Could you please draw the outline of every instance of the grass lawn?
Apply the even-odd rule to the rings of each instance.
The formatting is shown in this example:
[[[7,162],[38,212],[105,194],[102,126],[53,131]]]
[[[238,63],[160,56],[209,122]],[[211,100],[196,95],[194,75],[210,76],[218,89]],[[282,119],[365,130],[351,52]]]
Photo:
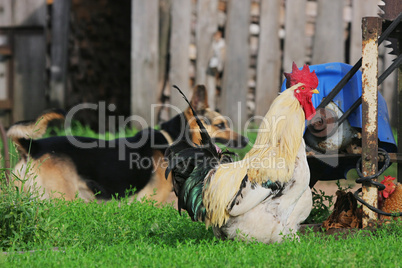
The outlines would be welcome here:
[[[211,229],[206,230],[204,224],[192,222],[187,215],[180,216],[172,206],[168,205],[162,208],[156,207],[149,203],[136,202],[129,204],[125,201],[116,201],[100,204],[94,202],[86,204],[79,200],[72,202],[54,201],[35,201],[45,207],[44,220],[39,223],[44,230],[38,230],[30,241],[14,241],[2,249],[8,253],[0,256],[0,266],[17,267],[175,267],[211,267],[215,266],[236,267],[241,265],[266,267],[399,267],[402,256],[400,248],[402,235],[402,226],[397,224],[378,229],[375,233],[360,231],[346,239],[311,232],[300,236],[300,242],[296,240],[287,240],[280,244],[267,245],[259,243],[246,243],[239,241],[219,241],[214,238]]]
[[[361,230],[345,239],[341,239],[336,235],[327,235],[310,231],[296,239],[286,239],[283,243],[267,245],[259,243],[247,243],[240,241],[220,241],[213,237],[212,229],[206,230],[203,223],[192,222],[186,213],[181,217],[171,204],[160,208],[149,202],[141,203],[136,201],[130,204],[126,199],[118,201],[114,200],[106,203],[85,203],[80,200],[69,202],[61,200],[40,200],[31,194],[19,192],[18,189],[6,188],[3,183],[0,196],[0,249],[0,267],[213,267],[217,266],[236,267],[243,265],[257,267],[401,267],[402,252],[400,248],[402,235],[402,223],[397,223],[379,228],[373,232]],[[237,152],[241,157],[249,148]]]

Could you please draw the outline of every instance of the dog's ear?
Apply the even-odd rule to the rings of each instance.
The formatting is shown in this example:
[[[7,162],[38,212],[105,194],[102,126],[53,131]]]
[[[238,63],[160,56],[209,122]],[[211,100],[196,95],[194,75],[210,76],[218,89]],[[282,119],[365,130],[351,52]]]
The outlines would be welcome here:
[[[203,85],[197,85],[194,87],[193,94],[191,101],[191,104],[197,112],[203,111],[204,110],[209,107],[208,102],[208,95],[206,87]]]

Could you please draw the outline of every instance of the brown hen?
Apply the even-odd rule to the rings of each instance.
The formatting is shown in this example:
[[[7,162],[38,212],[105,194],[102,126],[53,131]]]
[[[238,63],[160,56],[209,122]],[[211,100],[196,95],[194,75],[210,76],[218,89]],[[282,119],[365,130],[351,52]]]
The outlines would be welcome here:
[[[385,176],[383,181],[381,183],[385,185],[387,187],[382,191],[381,191],[379,199],[383,199],[381,208],[384,212],[391,213],[398,212],[402,212],[402,184],[401,184],[397,182],[396,184],[391,181],[395,180],[396,179],[390,176]],[[385,219],[391,219],[391,217],[389,216],[383,216],[380,218]]]

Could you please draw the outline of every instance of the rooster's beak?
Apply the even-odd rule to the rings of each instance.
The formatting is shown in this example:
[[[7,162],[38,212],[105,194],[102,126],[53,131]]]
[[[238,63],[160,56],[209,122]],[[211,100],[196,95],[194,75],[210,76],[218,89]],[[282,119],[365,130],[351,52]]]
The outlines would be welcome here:
[[[310,91],[314,94],[318,94],[320,92],[316,89]]]

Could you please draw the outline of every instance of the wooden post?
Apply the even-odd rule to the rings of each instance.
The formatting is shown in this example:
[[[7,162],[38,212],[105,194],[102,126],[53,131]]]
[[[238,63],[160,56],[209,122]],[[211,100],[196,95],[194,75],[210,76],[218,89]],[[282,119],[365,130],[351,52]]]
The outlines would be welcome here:
[[[338,0],[334,1],[330,0],[318,0],[318,7],[313,46],[312,64],[319,64],[331,62],[344,62],[344,29],[343,14],[344,0]],[[287,36],[287,38],[291,38],[291,36]]]
[[[155,124],[156,112],[151,110],[151,105],[157,102],[158,69],[158,0],[149,0],[145,1],[139,0],[132,0],[132,29],[131,74],[131,113],[144,119],[147,125],[139,122],[132,122],[138,128],[146,127]]]
[[[46,83],[44,75],[46,68],[46,45],[43,31],[39,29],[34,30],[20,31],[16,32],[13,39],[14,45],[14,65],[14,75],[13,120],[17,121],[35,118],[37,115],[41,114],[46,107]]]
[[[362,48],[361,27],[362,17],[371,16],[377,16],[379,9],[377,5],[379,1],[377,0],[353,0],[352,5],[352,12],[353,12],[351,25],[350,38],[350,61],[349,63],[353,65],[361,58]]]
[[[46,107],[46,97],[45,86],[46,84],[44,74],[46,67],[46,55],[45,30],[47,12],[45,0],[25,0],[21,1],[13,1],[12,9],[12,27],[26,27],[26,30],[14,31],[13,43],[14,61],[14,96],[13,119],[16,121],[30,119],[41,113]]]
[[[362,20],[362,35],[363,39],[362,54],[362,85],[363,89],[362,96],[362,123],[363,127],[362,132],[362,175],[367,176],[375,174],[378,170],[378,84],[377,80],[378,70],[378,38],[381,32],[381,20],[376,17],[364,17]],[[377,207],[378,199],[378,189],[370,184],[363,183],[363,199],[370,205]],[[363,206],[363,228],[368,226],[369,222],[377,219],[377,214],[365,206]]]
[[[306,46],[305,38],[306,8],[306,0],[286,0],[286,9],[285,28],[286,34],[284,46],[284,52],[283,69],[286,71],[290,71],[292,68],[292,62],[295,62],[298,66],[302,66],[305,62]]]
[[[277,96],[280,89],[280,72],[281,68],[280,39],[278,33],[280,27],[279,22],[280,9],[281,5],[281,0],[262,0],[260,10],[260,30],[257,64],[256,93],[255,100],[256,106],[255,115],[260,116],[264,116],[268,110],[274,98]]]
[[[196,84],[206,84],[206,72],[208,67],[208,63],[210,56],[211,46],[213,35],[217,30],[218,24],[217,18],[218,12],[218,0],[206,0],[202,1],[197,1],[197,14],[196,37],[197,56],[196,63]],[[208,91],[211,92],[211,89],[208,88]]]
[[[37,25],[46,26],[46,17],[47,13],[46,6],[46,0],[21,0],[19,1],[12,1],[13,11],[12,15],[13,21],[13,26],[28,26]]]
[[[71,0],[66,0],[64,1],[55,1],[52,6],[52,35],[51,57],[50,80],[50,106],[65,108],[65,95],[67,68],[69,21],[70,14]]]
[[[247,119],[247,112],[246,103],[248,88],[249,53],[249,44],[248,40],[249,34],[250,10],[251,5],[250,0],[245,0],[241,1],[235,0],[229,0],[228,5],[228,13],[226,31],[226,51],[224,73],[223,77],[222,108],[224,114],[229,115],[232,120],[233,125],[236,129],[240,129]]]
[[[159,84],[158,88],[160,89],[158,96],[163,92],[166,80],[168,80],[167,77],[169,57],[170,26],[171,16],[171,8],[172,0],[160,0],[159,3],[159,57],[158,55],[159,61],[158,77]]]
[[[2,10],[2,11],[0,14],[0,26],[3,27],[8,27],[13,26],[13,5],[12,1],[8,0],[0,0],[0,6]]]
[[[177,85],[189,99],[192,91],[190,87],[189,67],[190,65],[189,52],[191,29],[191,7],[192,1],[184,0],[172,0],[171,17],[171,28],[170,51],[170,71],[169,78],[171,85]],[[178,110],[183,110],[188,106],[180,95],[176,90],[172,89],[170,96],[170,103],[174,106],[178,108]]]
[[[158,56],[158,79],[157,104],[163,104],[165,101],[166,91],[170,91],[169,84],[169,56],[170,58],[169,51],[170,36],[171,22],[171,12],[172,0],[159,0],[159,36],[158,40],[159,44],[158,51],[159,55]],[[157,108],[157,116],[156,118],[158,124],[160,120],[168,120],[169,116],[165,111],[162,105]]]

